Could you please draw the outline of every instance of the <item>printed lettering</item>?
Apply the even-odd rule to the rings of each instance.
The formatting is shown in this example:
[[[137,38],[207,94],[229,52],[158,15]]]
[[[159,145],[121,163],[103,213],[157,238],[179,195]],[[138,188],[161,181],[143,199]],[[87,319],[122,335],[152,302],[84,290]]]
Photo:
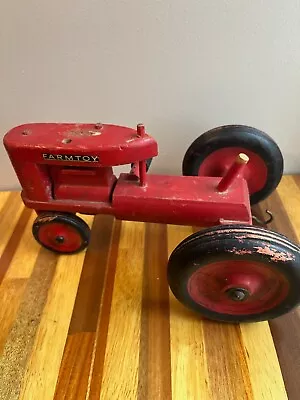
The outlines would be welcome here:
[[[55,155],[47,153],[43,153],[42,156],[44,160],[54,160],[70,162],[74,161],[79,162],[99,162],[99,158],[98,156],[86,155],[68,155],[62,154]]]

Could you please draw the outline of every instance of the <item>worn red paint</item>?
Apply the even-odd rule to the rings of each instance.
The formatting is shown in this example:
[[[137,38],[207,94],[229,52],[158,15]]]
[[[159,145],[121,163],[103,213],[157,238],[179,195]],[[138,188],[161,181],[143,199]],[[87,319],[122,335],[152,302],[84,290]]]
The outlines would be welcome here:
[[[286,262],[295,260],[295,256],[288,252],[280,252],[267,246],[263,247],[254,247],[258,253],[270,256],[271,260],[275,262],[281,262],[279,261]]]
[[[40,223],[44,223],[51,222],[56,219],[56,216],[47,216],[43,217],[40,217],[39,220]]]
[[[57,222],[53,222],[49,224],[48,223],[42,224],[39,228],[39,234],[38,232],[40,242],[54,250],[67,253],[75,251],[79,249],[82,245],[83,239],[77,230],[72,226]],[[56,238],[60,236],[64,238],[64,243],[57,243]]]
[[[253,254],[253,251],[249,249],[240,249],[234,248],[226,251],[229,251],[227,252],[233,253],[237,255]]]
[[[249,158],[244,154],[242,153],[238,155],[238,156],[234,161],[228,170],[224,175],[220,181],[218,185],[218,191],[223,192],[227,190],[238,176],[242,173],[245,167],[249,160]]]
[[[157,155],[157,142],[147,134],[143,125],[139,124],[136,129],[113,125],[40,123],[23,125],[15,128],[6,134],[4,143],[23,189],[22,196],[25,205],[38,211],[56,211],[89,214],[111,214],[120,219],[190,225],[196,224],[203,226],[217,225],[224,222],[251,224],[251,215],[247,182],[244,178],[238,177],[232,182],[226,192],[221,193],[216,189],[222,177],[174,176],[146,175],[145,161]],[[129,174],[123,174],[118,178],[114,175],[112,166],[132,163],[136,164]]]
[[[271,266],[261,262],[242,259],[236,260],[229,260],[217,261],[197,268],[188,281],[188,291],[193,301],[209,310],[230,315],[249,315],[270,310],[282,302],[288,294],[289,288],[289,283],[284,275]],[[233,301],[228,295],[228,290],[234,288],[243,288],[248,292],[248,296],[244,301],[240,302]],[[231,249],[239,254],[239,250]]]
[[[199,176],[224,176],[231,166],[233,161],[238,155],[240,153],[246,153],[249,158],[249,161],[243,170],[239,175],[242,176],[246,179],[249,189],[250,194],[258,191],[262,189],[266,183],[267,179],[267,171],[266,162],[259,156],[256,153],[244,148],[238,147],[226,147],[212,152],[201,164],[199,171]]]
[[[259,233],[254,229],[250,226],[246,227],[247,226],[239,227],[235,227],[234,225],[229,229],[223,229],[217,230],[210,232],[204,232],[202,236],[208,236],[220,234],[228,234],[233,237],[239,241],[241,240],[243,241],[249,239],[255,239],[259,241],[263,241],[266,246],[268,245],[267,241],[271,240],[275,243],[280,244],[284,243],[284,245],[288,247],[293,251],[300,252],[300,248],[295,244],[291,242],[283,236],[279,237],[277,233],[264,229],[260,229]]]

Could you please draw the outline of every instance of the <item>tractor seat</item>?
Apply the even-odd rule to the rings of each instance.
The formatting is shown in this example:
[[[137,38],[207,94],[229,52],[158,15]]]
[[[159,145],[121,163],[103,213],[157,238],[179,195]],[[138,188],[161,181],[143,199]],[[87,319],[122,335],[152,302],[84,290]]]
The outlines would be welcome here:
[[[83,162],[93,162],[95,166],[112,166],[126,164],[151,158],[156,156],[158,151],[156,142],[152,137],[147,134],[140,136],[135,129],[121,126],[104,124],[82,124],[60,123],[35,123],[18,126],[14,128],[7,133],[4,139],[5,146],[11,153],[18,151],[19,158],[28,157],[29,151],[31,154],[29,161],[45,163],[61,164],[62,161],[72,161],[73,165],[82,165]]]

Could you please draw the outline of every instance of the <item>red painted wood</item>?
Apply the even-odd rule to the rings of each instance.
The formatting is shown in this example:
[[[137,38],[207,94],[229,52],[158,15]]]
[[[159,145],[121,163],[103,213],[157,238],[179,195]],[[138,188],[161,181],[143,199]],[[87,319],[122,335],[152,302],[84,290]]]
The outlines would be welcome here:
[[[65,165],[64,161],[44,159],[43,154],[64,155],[73,155],[74,159],[71,163],[76,166],[82,166],[82,164],[91,164],[88,162],[77,161],[76,156],[87,156],[98,157],[99,161],[91,163],[95,166],[111,166],[125,164],[129,164],[134,161],[140,161],[157,156],[158,151],[156,141],[145,132],[141,137],[135,129],[120,126],[103,124],[101,129],[97,129],[95,124],[78,124],[39,123],[18,126],[7,133],[4,139],[4,144],[8,152],[13,159],[17,159],[21,162],[29,161],[35,163],[57,165]]]
[[[221,219],[228,222],[232,221],[248,223],[251,223],[251,215],[249,201],[249,195],[246,181],[242,178],[237,178],[227,192],[221,193],[217,191],[217,188],[220,178],[210,177],[195,177],[177,176],[147,175],[147,183],[146,187],[140,187],[138,181],[131,180],[129,174],[121,174],[113,194],[113,203],[114,215],[120,219],[126,219],[140,221],[191,225],[195,224],[201,226],[216,225],[221,223]]]
[[[251,224],[251,215],[247,182],[242,178],[235,178],[226,192],[219,192],[217,188],[222,177],[192,177],[147,175],[145,160],[157,156],[157,142],[145,132],[145,127],[139,123],[137,130],[121,126],[94,124],[68,124],[40,123],[20,126],[9,131],[4,138],[4,143],[23,188],[22,198],[26,206],[33,208],[38,212],[42,210],[92,214],[111,214],[121,219],[177,224],[195,225],[199,226],[242,222]],[[115,165],[135,163],[130,174],[122,174],[118,180],[113,174],[111,167]]]

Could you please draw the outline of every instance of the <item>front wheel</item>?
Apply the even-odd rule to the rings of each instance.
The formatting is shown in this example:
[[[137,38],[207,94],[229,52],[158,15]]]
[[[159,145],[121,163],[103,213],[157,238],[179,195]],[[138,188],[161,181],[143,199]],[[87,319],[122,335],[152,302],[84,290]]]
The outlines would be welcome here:
[[[187,307],[211,319],[229,322],[252,322],[272,319],[288,312],[300,302],[300,249],[287,238],[277,233],[258,227],[243,225],[215,226],[198,232],[184,240],[171,254],[168,266],[168,279],[171,290],[177,299]]]
[[[81,218],[73,214],[57,212],[44,212],[37,217],[33,224],[32,231],[35,238],[39,244],[51,251],[63,254],[70,254],[78,252],[86,248],[89,242],[90,234],[90,228]]]

